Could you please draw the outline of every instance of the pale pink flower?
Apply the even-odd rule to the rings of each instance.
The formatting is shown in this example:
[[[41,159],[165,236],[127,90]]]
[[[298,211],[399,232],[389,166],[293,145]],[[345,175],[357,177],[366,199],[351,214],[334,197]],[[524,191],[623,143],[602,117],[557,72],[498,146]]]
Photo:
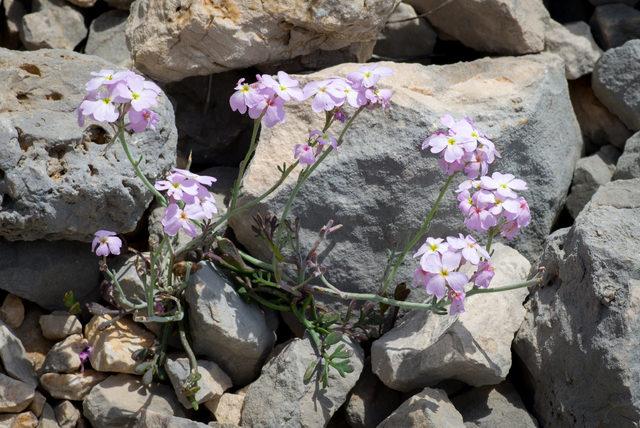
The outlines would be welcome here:
[[[351,107],[358,108],[364,105],[368,102],[367,98],[365,94],[365,90],[361,87],[355,86],[350,82],[340,78],[334,78],[332,84],[337,90],[343,93],[341,97],[343,103],[346,101]]]
[[[214,216],[214,215],[218,213],[218,210],[214,196],[211,193],[207,192],[208,194],[202,198],[196,197],[194,204],[200,205],[205,218],[211,220]]]
[[[446,162],[450,163],[458,161],[461,161],[466,151],[471,151],[475,149],[475,144],[472,140],[461,138],[454,134],[436,133],[423,142],[422,149],[429,147],[432,153],[439,153],[443,152],[443,157]]]
[[[474,204],[473,200],[468,190],[464,190],[459,192],[457,196],[459,203],[458,207],[465,216],[469,215],[470,212]]]
[[[315,153],[313,148],[307,144],[297,144],[294,148],[294,158],[298,160],[300,164],[309,165],[313,164],[315,161]]]
[[[421,266],[423,270],[434,275],[426,285],[427,293],[435,295],[439,299],[445,296],[447,285],[454,290],[464,290],[464,287],[468,280],[467,276],[463,273],[456,270],[460,267],[461,257],[460,253],[446,252],[441,255],[439,253],[433,254],[425,258],[421,259]]]
[[[307,99],[313,96],[312,106],[312,110],[317,113],[325,111],[330,111],[344,102],[345,96],[339,85],[335,83],[335,79],[327,79],[329,80],[315,81],[306,84],[303,90],[304,98]]]
[[[455,193],[459,193],[466,190],[468,191],[471,190],[480,190],[481,188],[481,181],[479,180],[473,180],[469,179],[460,183]]]
[[[376,85],[381,78],[393,75],[393,71],[389,68],[375,64],[369,64],[360,67],[357,71],[349,73],[347,76],[349,80],[366,88],[370,88]]]
[[[506,221],[500,228],[501,235],[505,238],[510,240],[514,238],[519,232],[520,228],[517,223],[516,221]]]
[[[167,180],[161,180],[156,182],[154,187],[160,191],[166,191],[171,200],[176,201],[183,201],[189,204],[194,202],[194,198],[200,193],[198,184],[195,181],[188,179],[181,175],[177,174],[172,174],[167,177]]]
[[[390,108],[390,100],[393,94],[393,91],[389,89],[372,88],[368,88],[365,93],[366,98],[369,102],[368,107],[374,107],[380,105],[384,109]]]
[[[145,79],[141,76],[136,75],[127,80],[116,84],[112,91],[112,95],[115,101],[121,103],[130,103],[133,110],[142,111],[156,106],[158,102],[158,92],[145,87]]]
[[[309,132],[309,137],[311,140],[315,139],[321,146],[327,145],[331,145],[335,149],[337,149],[337,139],[332,135],[328,132],[322,132],[318,130],[313,130]]]
[[[84,116],[88,116],[97,122],[112,123],[118,119],[119,113],[116,106],[108,95],[105,95],[95,100],[91,99],[86,99],[80,104],[79,109],[80,113]]]
[[[109,85],[119,82],[118,77],[114,78],[114,70],[104,69],[97,72],[91,72],[90,74],[95,77],[91,79],[86,83],[85,87],[88,92],[92,92],[97,90],[100,86],[105,85]]]
[[[170,236],[176,236],[180,230],[184,231],[188,236],[195,237],[197,234],[197,230],[193,222],[194,221],[200,221],[206,219],[206,215],[201,206],[193,204],[184,206],[184,209],[180,208],[176,203],[170,203],[165,211],[165,214],[161,222],[163,226],[165,233]]]
[[[106,257],[111,254],[115,255],[119,255],[121,249],[122,243],[121,239],[117,237],[115,232],[104,230],[100,230],[95,233],[94,238],[92,242],[92,251],[98,256]]]
[[[471,278],[471,280],[474,284],[476,286],[480,288],[488,288],[495,274],[495,269],[491,262],[487,260],[484,260],[479,263],[476,271]]]
[[[464,290],[456,290],[450,289],[448,295],[449,293],[449,299],[451,300],[450,311],[449,310],[450,315],[456,315],[465,312],[464,302],[465,298],[465,294]]]
[[[445,239],[428,237],[425,242],[416,252],[413,256],[415,258],[421,256],[428,256],[432,254],[437,253],[444,254],[448,249],[448,244],[443,240]]]
[[[505,213],[504,215],[507,220],[512,221],[516,221],[519,228],[524,227],[529,224],[531,219],[531,215],[528,203],[525,198],[521,197],[517,199],[510,199],[504,202],[504,209]]]
[[[476,266],[480,262],[480,258],[488,259],[491,257],[486,250],[470,235],[465,236],[460,233],[458,238],[454,237],[448,237],[447,242],[450,248],[461,251],[462,257],[468,262]]]
[[[181,176],[186,179],[194,181],[204,186],[210,186],[218,180],[216,178],[211,176],[199,175],[185,169],[173,168],[171,176]]]
[[[145,131],[146,129],[150,129],[155,130],[157,125],[159,122],[159,115],[155,112],[151,110],[145,109],[141,111],[130,109],[128,113],[129,122],[127,125],[127,129],[137,133]]]
[[[469,229],[474,230],[479,232],[483,232],[487,231],[492,227],[497,225],[497,219],[489,210],[480,207],[474,204],[470,209],[467,217],[464,222]]]
[[[444,173],[450,176],[464,169],[464,161],[460,160],[452,162],[448,162],[442,157],[438,159],[438,163]]]
[[[302,101],[304,97],[302,90],[299,86],[299,82],[291,77],[283,71],[279,71],[277,74],[277,80],[272,76],[268,75],[264,75],[261,77],[261,81],[265,86],[274,90],[277,95],[285,101],[289,101],[293,99],[297,101]]]
[[[517,179],[511,174],[503,174],[499,172],[494,172],[491,177],[487,176],[481,177],[482,184],[483,188],[490,190],[495,190],[497,194],[505,198],[517,198],[518,195],[513,191],[527,190],[527,185],[523,180]]]
[[[230,106],[233,111],[237,111],[242,114],[246,113],[248,108],[253,107],[263,100],[263,96],[259,94],[255,85],[250,85],[246,83],[244,78],[239,79],[235,88],[236,90],[229,99]]]
[[[417,286],[426,287],[426,285],[429,281],[434,275],[425,271],[419,266],[415,270],[413,278],[413,285],[417,287]],[[433,293],[428,293],[431,294]]]
[[[256,119],[263,115],[262,120],[262,124],[269,128],[274,126],[279,123],[283,122],[285,118],[284,104],[284,100],[276,95],[267,98],[263,97],[255,106],[249,108],[249,115],[251,119]]]

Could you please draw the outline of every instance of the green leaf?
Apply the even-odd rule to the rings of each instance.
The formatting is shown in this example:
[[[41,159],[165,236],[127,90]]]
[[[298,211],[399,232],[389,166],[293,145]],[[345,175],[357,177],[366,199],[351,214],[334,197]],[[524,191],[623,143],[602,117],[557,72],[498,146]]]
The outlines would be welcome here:
[[[310,363],[305,372],[303,380],[305,384],[308,384],[311,380],[316,369],[318,363],[319,362],[315,360]]]
[[[143,362],[135,367],[134,370],[136,374],[141,375],[146,372],[151,368],[151,362]]]
[[[333,331],[326,336],[324,340],[324,344],[327,348],[338,343],[342,340],[342,333],[335,331]]]

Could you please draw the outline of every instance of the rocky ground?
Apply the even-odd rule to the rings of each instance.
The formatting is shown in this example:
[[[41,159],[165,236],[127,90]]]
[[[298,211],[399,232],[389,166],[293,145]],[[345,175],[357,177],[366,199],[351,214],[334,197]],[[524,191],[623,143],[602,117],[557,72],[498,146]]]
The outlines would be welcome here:
[[[640,3],[636,0],[373,0],[365,1],[245,0],[2,0],[0,23],[0,427],[194,427],[198,426],[297,427],[568,427],[635,427],[640,423],[640,151]],[[130,317],[68,312],[63,297],[70,290],[81,304],[101,300],[102,277],[89,243],[96,229],[117,230],[132,248],[144,251],[158,242],[158,214],[150,192],[136,180],[120,146],[107,146],[113,131],[97,126],[78,128],[75,113],[91,71],[133,67],[161,84],[160,127],[137,135],[131,144],[146,160],[140,165],[147,177],[156,178],[193,157],[192,170],[219,178],[214,191],[221,207],[248,146],[251,123],[230,110],[228,100],[238,79],[281,69],[298,74],[301,81],[347,72],[366,61],[382,61],[396,73],[385,82],[394,92],[391,110],[366,115],[348,132],[345,149],[322,164],[295,206],[303,243],[310,243],[329,217],[344,223],[328,259],[330,279],[350,291],[375,292],[387,247],[419,224],[424,208],[434,202],[441,179],[434,159],[416,156],[418,146],[442,114],[470,115],[501,149],[503,168],[526,180],[533,220],[525,234],[508,246],[496,245],[494,287],[520,281],[544,267],[543,283],[531,289],[474,297],[467,312],[457,318],[419,312],[402,314],[394,327],[374,341],[348,343],[355,371],[342,378],[334,372],[325,390],[302,380],[316,353],[292,320],[245,302],[215,266],[201,265],[186,293],[189,327],[201,374],[198,411],[193,411],[180,386],[188,374],[188,360],[177,345],[164,366],[169,380],[147,387],[137,372],[136,352],[159,341],[157,324],[138,324]],[[243,198],[254,198],[280,178],[276,169],[315,120],[305,105],[288,107],[286,124],[261,131],[258,148],[245,177]],[[264,253],[250,226],[254,214],[282,206],[294,183],[286,182],[282,188],[232,222],[227,234],[257,256]],[[132,295],[145,293],[131,256],[118,258],[120,283]],[[434,236],[455,230],[453,201],[444,205],[433,227]]]

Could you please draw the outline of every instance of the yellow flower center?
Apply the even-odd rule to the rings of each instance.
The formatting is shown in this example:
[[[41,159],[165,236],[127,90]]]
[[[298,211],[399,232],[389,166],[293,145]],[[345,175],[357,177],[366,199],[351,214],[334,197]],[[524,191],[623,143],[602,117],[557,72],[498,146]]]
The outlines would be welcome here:
[[[241,88],[240,87],[240,91],[244,93],[248,93],[250,89],[249,85],[247,84],[243,84]]]
[[[108,98],[103,98],[102,100],[104,104],[109,104],[111,101],[111,99],[107,97]]]
[[[443,268],[441,271],[441,275],[445,277],[448,276],[449,272],[448,269]]]
[[[134,100],[138,100],[140,98],[140,94],[136,92],[132,92],[132,99]]]
[[[431,244],[430,247],[432,251],[436,251],[437,249],[437,244]]]
[[[370,71],[368,71],[364,73],[364,77],[369,78],[373,75],[372,74]]]
[[[188,216],[186,212],[182,211],[180,214],[180,218],[183,220],[188,220]]]
[[[106,237],[102,237],[99,239],[100,243],[104,244],[108,243],[108,238]]]
[[[476,131],[472,131],[471,136],[474,138],[478,138],[479,136],[477,132]]]
[[[452,138],[452,137],[448,139],[447,142],[448,145],[452,146],[456,144],[456,142],[455,138]]]
[[[279,84],[279,88],[281,91],[285,91],[287,88],[287,87],[281,84],[280,86]]]

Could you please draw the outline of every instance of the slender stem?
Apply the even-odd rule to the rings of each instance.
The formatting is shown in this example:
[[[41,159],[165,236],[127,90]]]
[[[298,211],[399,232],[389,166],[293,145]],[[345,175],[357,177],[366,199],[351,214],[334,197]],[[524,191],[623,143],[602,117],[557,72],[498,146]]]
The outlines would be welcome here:
[[[524,282],[511,284],[504,286],[500,287],[488,288],[474,288],[466,293],[466,297],[469,297],[478,294],[494,293],[512,290],[520,288],[523,288],[539,284],[542,278],[540,277],[535,277],[532,279]]]
[[[238,249],[238,252],[242,258],[243,259],[257,267],[270,271],[272,271],[272,265],[256,258]]]
[[[257,144],[257,139],[258,131],[260,127],[261,120],[263,115],[254,120],[252,134],[249,148],[243,160],[240,165],[238,175],[234,184],[231,194],[231,198],[229,206],[229,211],[233,211],[236,207],[241,185],[247,165],[252,156],[255,151]]]
[[[380,294],[384,295],[386,292],[389,286],[394,280],[397,274],[398,269],[403,263],[407,255],[426,234],[429,230],[431,222],[436,214],[442,200],[454,177],[454,175],[450,175],[442,187],[434,204],[423,221],[420,227],[412,239],[408,243],[398,257],[394,261],[390,270],[385,278],[381,289]]]
[[[306,317],[305,313],[304,313],[309,300],[308,299],[313,297],[308,296],[303,304],[303,308],[301,310],[296,307],[296,303],[291,303],[291,310],[303,326],[308,333],[317,350],[317,354],[321,354],[322,344],[319,336],[315,330],[313,326]]]
[[[133,168],[136,175],[143,183],[147,188],[155,197],[162,206],[167,206],[167,202],[164,196],[151,184],[142,171],[139,166],[140,161],[135,161],[130,150],[125,138],[124,126],[119,126],[117,137],[120,141],[126,155]]]
[[[186,353],[189,360],[190,367],[190,371],[192,375],[197,375],[198,371],[198,366],[196,357],[189,343],[186,333],[185,322],[183,320],[178,323],[179,329],[179,335],[181,343]]]
[[[487,253],[491,254],[491,247],[493,242],[493,238],[494,238],[498,231],[498,227],[493,227],[489,230],[488,235],[486,249]]]

